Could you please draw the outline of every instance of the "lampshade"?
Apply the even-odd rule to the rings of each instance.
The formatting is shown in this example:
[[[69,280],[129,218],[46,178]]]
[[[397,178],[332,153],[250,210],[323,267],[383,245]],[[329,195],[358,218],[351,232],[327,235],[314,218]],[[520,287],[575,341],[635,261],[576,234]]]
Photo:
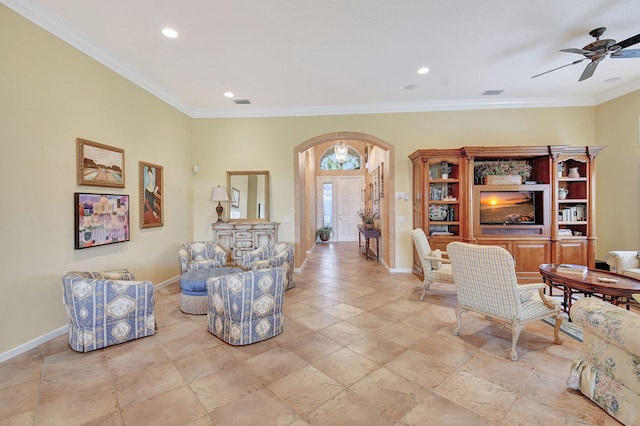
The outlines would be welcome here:
[[[229,201],[229,197],[228,196],[226,187],[216,186],[218,187],[213,187],[212,190],[210,201],[215,202],[224,202]]]

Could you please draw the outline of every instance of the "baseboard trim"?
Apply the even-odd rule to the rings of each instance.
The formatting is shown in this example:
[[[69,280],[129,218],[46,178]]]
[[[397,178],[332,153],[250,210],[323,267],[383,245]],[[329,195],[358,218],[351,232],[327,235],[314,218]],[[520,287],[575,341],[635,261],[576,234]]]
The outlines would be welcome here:
[[[166,287],[171,284],[178,281],[180,277],[179,275],[172,277],[154,286],[155,289],[158,289]]]
[[[66,325],[61,327],[27,342],[1,354],[0,355],[0,363],[26,352],[34,348],[67,332],[68,330],[68,325]]]

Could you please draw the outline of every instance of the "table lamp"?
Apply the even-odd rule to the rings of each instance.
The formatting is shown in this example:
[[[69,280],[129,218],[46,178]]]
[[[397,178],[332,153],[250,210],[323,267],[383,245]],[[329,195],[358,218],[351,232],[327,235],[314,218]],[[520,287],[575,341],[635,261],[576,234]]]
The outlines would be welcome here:
[[[220,202],[226,202],[230,201],[228,196],[226,187],[221,187],[218,185],[217,187],[213,187],[212,190],[210,201],[215,202],[219,202],[216,208],[217,216],[218,214],[218,219],[217,223],[223,222],[222,217],[223,212],[223,208]]]

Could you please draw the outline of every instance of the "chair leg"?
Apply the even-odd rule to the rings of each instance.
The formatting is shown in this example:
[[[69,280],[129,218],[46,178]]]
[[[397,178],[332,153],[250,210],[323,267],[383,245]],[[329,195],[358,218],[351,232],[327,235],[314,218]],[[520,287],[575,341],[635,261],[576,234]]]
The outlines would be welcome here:
[[[431,281],[425,278],[423,281],[423,292],[420,298],[421,302],[422,300],[423,302],[426,295],[426,293],[429,288],[431,284]]]
[[[510,325],[512,333],[512,344],[511,351],[508,357],[513,361],[518,361],[518,355],[516,349],[517,342],[519,338],[521,332],[524,327],[519,321],[516,321]]]
[[[466,310],[459,305],[457,305],[455,310],[457,322],[457,324],[453,332],[453,335],[458,336],[459,336],[459,332],[461,327],[461,319],[462,313]]]
[[[561,345],[564,341],[560,338],[559,333],[563,319],[562,314],[558,313],[555,318],[556,318],[556,321],[554,329],[554,343],[557,344]]]

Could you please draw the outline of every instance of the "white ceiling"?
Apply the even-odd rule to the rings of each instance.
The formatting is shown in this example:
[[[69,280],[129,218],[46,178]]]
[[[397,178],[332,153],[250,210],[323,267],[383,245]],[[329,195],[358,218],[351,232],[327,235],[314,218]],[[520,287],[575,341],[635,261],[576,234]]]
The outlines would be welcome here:
[[[640,33],[640,0],[627,0],[273,0],[0,0],[11,8],[192,117],[277,116],[338,114],[513,107],[594,105],[640,88],[640,58],[624,59],[606,58],[597,68],[593,77],[580,83],[578,79],[588,61],[532,79],[531,76],[582,58],[579,54],[559,52],[562,48],[581,48],[594,40],[587,32],[602,25],[608,28],[603,37],[621,41]],[[249,99],[251,105],[237,105],[222,94],[231,90],[237,99]],[[180,33],[177,39],[166,39],[160,32],[165,27],[172,27]],[[485,90],[505,90],[500,96],[481,96]],[[420,76],[416,70],[425,65],[432,71]],[[404,89],[411,84],[417,86],[413,91]]]

